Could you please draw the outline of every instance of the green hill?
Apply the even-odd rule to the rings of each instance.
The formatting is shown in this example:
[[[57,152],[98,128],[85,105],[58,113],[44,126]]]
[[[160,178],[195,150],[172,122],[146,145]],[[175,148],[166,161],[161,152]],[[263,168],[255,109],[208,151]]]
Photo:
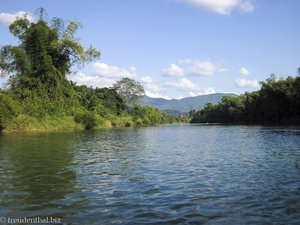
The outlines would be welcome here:
[[[204,95],[192,97],[189,97],[181,99],[174,99],[168,100],[161,98],[151,98],[147,96],[144,97],[141,102],[141,105],[147,105],[155,107],[170,114],[187,113],[193,110],[199,110],[204,108],[207,103],[212,103],[214,104],[220,102],[223,97],[226,96],[236,96],[235,94],[229,93],[216,93],[214,94]]]

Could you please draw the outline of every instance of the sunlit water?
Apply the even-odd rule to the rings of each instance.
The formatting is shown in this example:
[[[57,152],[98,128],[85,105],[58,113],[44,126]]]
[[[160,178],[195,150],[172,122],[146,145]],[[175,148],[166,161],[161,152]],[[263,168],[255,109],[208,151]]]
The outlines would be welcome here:
[[[231,224],[300,224],[300,127],[231,126],[211,125],[170,125],[153,128],[110,130],[87,132],[68,132],[33,134],[12,134],[0,136],[0,217],[11,218],[55,217],[60,218],[63,224]]]

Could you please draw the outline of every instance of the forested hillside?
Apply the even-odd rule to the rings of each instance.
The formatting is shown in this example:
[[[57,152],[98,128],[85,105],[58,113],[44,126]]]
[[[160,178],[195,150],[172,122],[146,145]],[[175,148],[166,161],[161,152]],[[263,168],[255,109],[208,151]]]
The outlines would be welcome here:
[[[248,123],[263,124],[261,123],[276,124],[286,123],[289,124],[300,124],[300,76],[276,80],[276,76],[272,75],[265,82],[261,82],[261,90],[250,93],[246,93],[237,97],[224,97],[219,104],[207,104],[203,110],[198,111],[193,114],[191,122],[194,123],[202,122],[219,123]]]

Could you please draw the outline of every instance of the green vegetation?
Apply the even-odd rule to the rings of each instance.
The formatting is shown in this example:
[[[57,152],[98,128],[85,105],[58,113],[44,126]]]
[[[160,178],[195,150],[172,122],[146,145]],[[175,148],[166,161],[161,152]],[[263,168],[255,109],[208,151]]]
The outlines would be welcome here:
[[[72,72],[74,68],[81,68],[85,64],[99,58],[100,52],[92,47],[85,49],[78,41],[75,34],[81,24],[74,22],[66,23],[62,20],[54,17],[48,25],[43,19],[43,9],[41,9],[41,16],[37,22],[31,23],[26,17],[18,19],[10,25],[9,30],[20,41],[18,46],[7,45],[0,48],[0,74],[9,76],[8,88],[0,91],[0,131],[4,130],[11,131],[29,130],[33,131],[44,130],[91,129],[105,127],[152,126],[164,122],[172,122],[171,119],[153,107],[142,107],[137,105],[138,101],[144,94],[144,89],[139,83],[129,78],[124,78],[116,83],[112,88],[98,88],[94,89],[83,85],[79,86],[66,79],[66,75]]]
[[[138,82],[130,78],[124,77],[126,78],[124,78],[117,82],[113,85],[113,89],[121,96],[124,103],[124,107],[129,111],[138,104],[141,99],[145,94],[145,92],[143,86]]]
[[[160,124],[162,121],[163,114],[157,109],[149,106],[136,106],[131,112],[131,113],[133,116],[133,121],[139,126],[152,126],[156,124]]]
[[[285,79],[276,80],[275,75],[271,75],[265,82],[261,82],[261,89],[258,91],[250,93],[246,93],[237,97],[224,97],[219,104],[207,104],[205,108],[202,110],[192,113],[192,123],[201,123],[205,122],[212,123],[251,123],[260,124],[264,123],[275,124],[285,123],[294,124],[300,124],[300,77],[289,77]]]
[[[49,24],[44,21],[42,13],[38,22],[30,22],[26,17],[18,19],[9,26],[10,32],[19,40],[19,44],[15,46],[11,45],[2,46],[0,50],[0,74],[9,76],[8,87],[4,90],[0,90],[0,130],[15,131],[28,130],[33,131],[46,130],[93,129],[110,127],[152,126],[163,123],[189,122],[189,116],[170,116],[151,106],[142,106],[138,104],[145,94],[143,86],[138,82],[129,78],[124,78],[114,84],[112,88],[93,88],[83,85],[79,86],[65,78],[74,70],[100,57],[100,52],[92,47],[85,49],[79,42],[75,35],[81,24],[74,22],[66,23],[58,18],[53,18]],[[300,123],[300,76],[277,80],[273,74],[269,79],[261,83],[261,90],[238,96],[224,96],[219,104],[208,103],[203,110],[191,112],[192,122],[243,123]],[[178,102],[163,100],[173,104]],[[214,95],[209,97],[219,98],[220,96]],[[166,104],[161,100],[159,105]],[[190,97],[183,101],[191,101]]]

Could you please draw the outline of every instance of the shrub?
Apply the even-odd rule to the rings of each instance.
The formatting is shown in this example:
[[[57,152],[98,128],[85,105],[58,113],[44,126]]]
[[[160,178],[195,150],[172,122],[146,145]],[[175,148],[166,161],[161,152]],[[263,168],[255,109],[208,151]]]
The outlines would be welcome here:
[[[133,115],[133,121],[134,121],[136,126],[151,126],[160,124],[162,121],[163,116],[161,112],[157,109],[153,107],[147,106],[136,106],[131,112],[132,117]]]
[[[87,113],[76,115],[74,119],[76,123],[80,123],[84,125],[85,129],[89,130],[94,129],[97,125],[97,119],[96,115],[92,112],[85,112]]]
[[[11,98],[11,97],[6,94],[2,93],[0,93],[0,131],[4,129],[5,127],[9,125],[9,124],[12,120],[18,113],[20,111],[20,107],[18,103]]]

